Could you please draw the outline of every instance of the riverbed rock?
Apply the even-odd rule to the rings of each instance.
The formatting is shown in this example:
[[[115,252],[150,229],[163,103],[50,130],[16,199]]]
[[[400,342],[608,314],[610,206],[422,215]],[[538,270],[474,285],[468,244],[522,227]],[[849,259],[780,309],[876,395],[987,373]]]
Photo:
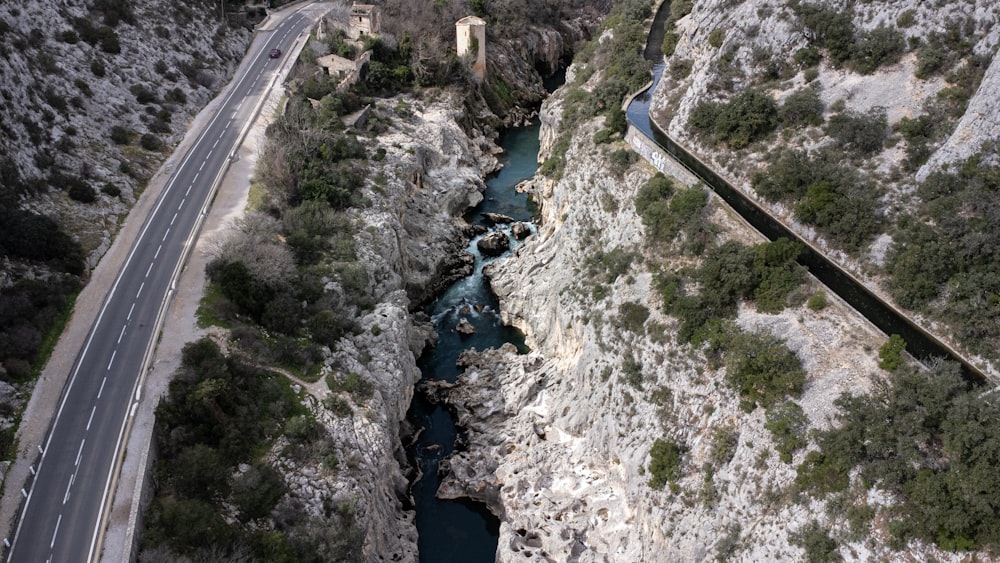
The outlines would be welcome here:
[[[529,225],[523,222],[517,222],[512,225],[511,231],[514,238],[518,240],[522,240],[528,237],[531,233],[531,229]]]
[[[501,231],[494,231],[481,238],[477,243],[477,247],[481,253],[487,256],[498,256],[509,250],[510,244],[509,239],[506,233]]]
[[[514,219],[510,216],[498,213],[484,212],[480,214],[489,223],[494,225],[499,224],[506,224],[513,223]]]
[[[475,328],[468,319],[462,317],[457,324],[455,331],[461,335],[466,336],[470,336],[476,332]]]

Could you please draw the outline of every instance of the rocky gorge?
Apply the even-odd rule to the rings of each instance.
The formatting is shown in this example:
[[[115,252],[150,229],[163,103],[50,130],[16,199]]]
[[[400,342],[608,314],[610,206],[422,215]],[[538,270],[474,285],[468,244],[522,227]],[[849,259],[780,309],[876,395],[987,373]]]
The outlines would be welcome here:
[[[663,313],[662,272],[692,268],[694,260],[675,246],[650,245],[633,202],[654,169],[635,161],[622,169],[614,149],[596,141],[604,126],[600,117],[577,125],[565,153],[566,167],[555,178],[539,176],[522,186],[540,205],[539,231],[507,259],[493,263],[486,272],[501,303],[504,320],[524,331],[531,353],[519,354],[511,347],[467,353],[459,360],[465,371],[454,386],[440,392],[468,432],[468,450],[452,455],[442,492],[450,497],[468,497],[487,504],[501,521],[497,561],[902,560],[965,560],[970,553],[949,551],[925,541],[895,542],[886,519],[861,525],[832,507],[844,497],[803,497],[796,468],[810,455],[811,445],[784,457],[772,428],[771,409],[746,409],[736,392],[721,383],[727,374],[710,349],[681,342],[677,320]],[[808,306],[804,297],[824,290],[810,278],[783,312],[766,312],[750,301],[740,303],[735,322],[741,329],[767,333],[783,341],[800,360],[807,377],[798,400],[810,437],[837,423],[838,396],[859,395],[883,384],[877,351],[886,338],[865,319],[830,294],[824,307]],[[698,35],[716,29],[751,31],[743,39],[782,43],[784,53],[795,36],[753,25],[754,17],[778,17],[782,8],[767,2],[696,2],[688,17],[677,21],[683,32],[676,52],[695,57],[694,82],[665,80],[654,102],[661,114],[677,117],[710,93],[714,72],[696,61],[710,51]],[[542,105],[542,162],[552,156],[570,100],[599,87],[601,70],[574,63],[565,86]],[[762,242],[732,211],[711,197],[705,212],[719,241]],[[665,490],[651,484],[659,438],[680,444],[678,472]],[[874,512],[894,504],[894,496],[874,487],[850,492],[851,501]],[[709,153],[719,167],[741,178],[754,156],[716,151]],[[823,68],[820,74],[825,89],[830,75],[851,83],[847,100],[886,103],[885,95],[862,97],[857,76]],[[967,121],[983,125],[960,135],[993,141],[989,116],[978,112]],[[670,133],[691,141],[682,118],[672,117]],[[989,90],[981,88],[969,107],[982,107]],[[883,84],[887,76],[875,74],[869,85]],[[867,21],[874,27],[879,12],[869,10]],[[628,313],[637,309],[648,313],[635,320]]]

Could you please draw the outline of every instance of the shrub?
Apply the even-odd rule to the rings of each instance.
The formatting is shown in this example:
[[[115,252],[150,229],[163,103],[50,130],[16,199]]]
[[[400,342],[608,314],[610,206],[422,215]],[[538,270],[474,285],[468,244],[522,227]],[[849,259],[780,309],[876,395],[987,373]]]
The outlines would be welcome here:
[[[97,196],[95,190],[87,183],[81,180],[82,181],[70,183],[67,192],[70,198],[76,201],[84,203],[91,203],[95,201]]]
[[[804,384],[806,372],[802,369],[800,359],[780,340],[768,333],[741,333],[734,336],[727,346],[725,351],[726,371],[726,381],[741,395],[741,406],[748,411],[758,405],[766,408],[776,404],[786,396],[799,396]]]
[[[807,445],[804,435],[808,427],[808,420],[801,407],[793,401],[787,401],[767,409],[765,428],[770,432],[780,459],[786,463],[791,463],[793,453]]]
[[[61,41],[68,44],[75,44],[80,40],[79,36],[76,31],[72,30],[65,30],[58,33],[57,38]]]
[[[710,141],[715,142],[723,142],[733,149],[743,148],[773,131],[778,121],[778,108],[773,99],[765,93],[752,89],[748,89],[738,95],[729,102],[721,105],[710,102],[703,102],[696,107],[689,120],[689,126],[698,131],[711,134]]]
[[[793,55],[794,60],[803,68],[809,68],[818,65],[822,58],[822,55],[819,50],[815,46],[809,45],[799,49]]]
[[[821,527],[817,521],[813,521],[794,532],[789,534],[789,539],[791,543],[804,549],[807,563],[834,563],[842,560],[837,542],[830,538],[826,530]]]
[[[104,63],[98,60],[93,60],[90,65],[91,71],[96,77],[100,78],[105,76],[105,68]]]
[[[117,145],[126,145],[130,142],[131,132],[124,127],[116,125],[110,129],[110,139]]]
[[[904,40],[902,35],[898,30],[880,25],[878,27],[866,33],[853,47],[851,55],[851,66],[858,72],[862,74],[870,74],[883,65],[892,64],[898,61],[904,50]]]
[[[903,365],[902,352],[906,349],[906,344],[903,338],[897,334],[892,334],[879,350],[879,367],[887,371],[893,371]]]
[[[677,45],[680,39],[680,35],[673,31],[669,31],[665,33],[662,43],[661,49],[665,57],[670,57],[674,54]]]
[[[816,89],[807,87],[794,92],[787,97],[779,110],[779,121],[785,126],[812,125],[822,125],[824,105]]]
[[[817,311],[821,310],[827,306],[827,298],[825,292],[822,291],[818,291],[809,298],[807,302],[807,306],[810,310]]]
[[[349,372],[340,379],[332,374],[327,376],[326,381],[329,388],[334,392],[346,392],[353,396],[357,402],[364,401],[370,399],[374,392],[374,386],[355,372]]]
[[[813,3],[798,3],[793,5],[793,9],[810,31],[810,43],[816,46],[828,49],[831,58],[835,64],[839,65],[848,60],[852,54],[852,49],[855,39],[855,27],[853,23],[851,10],[842,11],[835,8]]]
[[[712,446],[711,461],[716,466],[720,466],[729,463],[732,459],[738,447],[739,431],[735,428],[731,426],[721,426],[714,429],[712,436]]]
[[[116,185],[109,182],[102,185],[101,192],[111,197],[118,197],[121,193],[121,189]]]
[[[657,438],[650,450],[650,458],[649,471],[651,475],[649,482],[649,487],[661,491],[668,482],[673,482],[681,477],[681,459],[684,449],[674,441]]]
[[[639,303],[633,302],[624,302],[619,305],[618,321],[621,328],[637,334],[644,334],[644,324],[648,318],[650,313],[648,308]]]
[[[720,28],[716,28],[710,33],[708,37],[708,41],[709,45],[715,48],[721,47],[725,36],[724,30]]]
[[[992,506],[1000,475],[995,469],[1000,462],[1000,411],[991,395],[978,388],[969,388],[962,378],[958,364],[942,362],[927,370],[920,368],[901,368],[892,373],[884,384],[875,386],[871,395],[853,396],[845,394],[837,400],[839,425],[816,436],[821,451],[811,452],[800,470],[797,482],[819,492],[823,491],[824,478],[840,475],[838,479],[844,486],[847,474],[857,472],[863,487],[876,487],[895,496],[897,502],[884,510],[889,529],[899,542],[918,537],[949,551],[996,547],[1000,515]]]
[[[826,131],[829,136],[835,139],[840,147],[862,157],[871,156],[882,149],[887,130],[887,116],[884,108],[874,108],[866,113],[861,113],[850,110],[830,117],[828,123]]]
[[[147,133],[142,135],[140,139],[140,146],[145,149],[151,151],[156,151],[161,149],[163,145],[162,141],[155,135],[150,133]]]
[[[916,13],[914,9],[907,9],[902,12],[897,18],[896,23],[897,27],[902,28],[908,28],[913,26],[916,22]]]
[[[156,102],[156,94],[144,84],[135,84],[130,87],[130,91],[135,97],[138,103],[144,105]]]

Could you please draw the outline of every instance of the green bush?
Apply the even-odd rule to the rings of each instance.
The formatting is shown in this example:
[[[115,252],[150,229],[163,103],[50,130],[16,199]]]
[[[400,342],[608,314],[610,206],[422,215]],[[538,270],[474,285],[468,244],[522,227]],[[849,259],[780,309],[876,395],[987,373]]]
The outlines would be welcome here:
[[[779,110],[778,116],[781,123],[787,127],[806,125],[822,125],[824,105],[816,89],[807,87],[794,92],[787,97]]]
[[[778,106],[770,96],[757,90],[749,89],[739,94],[726,104],[718,104],[711,102],[702,102],[693,110],[688,123],[692,129],[708,136],[708,140],[713,143],[719,142],[726,143],[731,149],[740,149],[765,136],[775,129],[778,122]]]
[[[808,428],[808,420],[800,405],[792,401],[787,401],[767,409],[765,428],[770,432],[780,459],[786,463],[791,463],[793,453],[807,445],[805,434]]]
[[[851,10],[839,10],[833,7],[812,3],[797,3],[792,5],[793,9],[810,31],[810,42],[813,46],[827,49],[834,64],[839,65],[850,59],[855,39],[855,27],[853,23]]]
[[[809,68],[818,65],[822,59],[822,55],[819,50],[815,46],[809,45],[799,49],[793,55],[794,60],[803,68]]]
[[[821,291],[818,291],[808,298],[807,307],[811,310],[815,311],[819,311],[823,309],[827,306],[827,298],[825,292]]]
[[[709,45],[715,48],[721,47],[725,36],[724,30],[720,28],[716,28],[710,33],[708,37],[708,41]]]
[[[916,13],[914,9],[907,9],[902,12],[897,18],[896,23],[897,27],[902,28],[908,28],[913,26],[916,22]]]
[[[995,492],[1000,485],[1000,474],[995,469],[1000,462],[1000,411],[991,396],[980,389],[970,389],[962,379],[958,364],[943,362],[927,370],[921,368],[897,369],[885,384],[875,386],[871,395],[843,396],[837,400],[840,426],[816,435],[820,451],[810,453],[799,472],[798,483],[818,493],[825,492],[824,477],[839,475],[841,489],[846,483],[846,476],[856,468],[862,485],[890,492],[899,500],[885,510],[889,529],[900,542],[915,538],[935,543],[944,550],[996,549],[1000,514],[994,508]]]
[[[650,462],[648,470],[651,475],[649,482],[649,487],[661,491],[668,482],[674,482],[681,477],[681,458],[684,452],[684,448],[673,441],[657,438],[650,450]]]
[[[787,396],[796,397],[800,394],[805,381],[805,372],[802,368],[800,359],[780,340],[767,333],[741,333],[734,335],[726,347],[725,355],[726,367],[726,382],[740,393],[741,399],[741,406],[748,411],[759,405],[766,408],[776,404]]]
[[[739,431],[735,428],[731,426],[720,426],[713,429],[712,439],[711,462],[717,467],[729,463],[732,459],[738,447]]]
[[[862,157],[870,156],[882,150],[887,130],[887,116],[884,108],[876,108],[866,113],[861,113],[849,111],[834,115],[829,118],[826,131],[829,136],[836,140],[841,148]]]
[[[125,145],[129,144],[131,136],[131,132],[124,127],[115,124],[110,131],[110,137],[113,143],[117,145]]]
[[[145,149],[151,151],[159,151],[163,146],[162,141],[156,135],[149,133],[141,135],[140,142],[140,146]]]
[[[649,316],[650,312],[648,308],[639,303],[633,302],[624,302],[619,305],[618,320],[618,325],[624,329],[637,334],[645,334],[644,325]]]
[[[837,542],[832,539],[824,528],[815,520],[789,535],[789,539],[791,543],[804,549],[807,563],[834,563],[842,560]]]
[[[906,347],[906,343],[900,335],[896,334],[892,334],[879,350],[879,367],[887,371],[893,371],[904,364],[902,353]]]
[[[661,49],[665,57],[671,57],[675,51],[680,39],[680,35],[673,31],[669,31],[665,33],[662,43]]]
[[[851,54],[851,65],[853,69],[862,74],[870,74],[883,65],[893,64],[898,61],[905,49],[903,36],[898,30],[880,25],[876,28],[867,32],[854,44]]]
[[[812,153],[786,150],[771,156],[772,163],[766,171],[754,173],[751,181],[755,190],[768,200],[795,202],[796,218],[814,225],[827,237],[852,252],[857,251],[864,247],[882,227],[878,214],[880,191],[878,187],[865,181],[854,171],[841,163],[842,154],[829,150]]]

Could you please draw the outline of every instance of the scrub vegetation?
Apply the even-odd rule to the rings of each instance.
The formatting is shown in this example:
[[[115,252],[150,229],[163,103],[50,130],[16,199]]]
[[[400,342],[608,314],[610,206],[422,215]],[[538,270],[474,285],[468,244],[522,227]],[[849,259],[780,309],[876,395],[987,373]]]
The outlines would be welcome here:
[[[896,501],[884,509],[889,531],[901,547],[910,537],[932,542],[949,551],[997,547],[1000,543],[997,501],[994,492],[1000,484],[1000,476],[995,469],[1000,460],[1000,414],[995,395],[967,385],[955,363],[941,363],[928,370],[902,366],[877,385],[871,394],[858,396],[845,395],[837,400],[839,426],[817,434],[818,450],[810,452],[798,470],[797,485],[814,496],[847,491],[851,498],[859,498],[853,493],[874,487],[888,493]]]

